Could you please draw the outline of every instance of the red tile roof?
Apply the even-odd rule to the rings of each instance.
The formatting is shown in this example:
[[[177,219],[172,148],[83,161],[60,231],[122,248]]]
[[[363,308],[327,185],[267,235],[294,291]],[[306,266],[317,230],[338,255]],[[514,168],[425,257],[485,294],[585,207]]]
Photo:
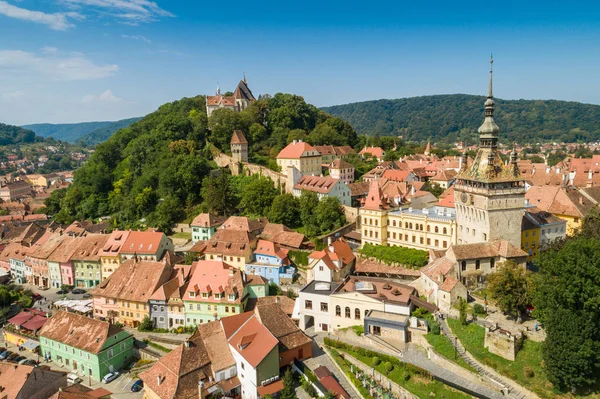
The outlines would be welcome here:
[[[195,217],[190,226],[205,227],[215,227],[219,226],[225,222],[225,217],[214,216],[214,215],[207,213],[202,213]]]
[[[389,169],[384,172],[382,177],[390,180],[395,181],[401,182],[406,181],[409,176],[410,176],[412,172],[411,171],[401,170],[395,170]]]
[[[258,366],[274,348],[278,346],[279,342],[275,336],[264,326],[260,322],[256,317],[250,317],[228,340],[231,347],[237,352],[254,368]]]
[[[305,142],[301,141],[296,141],[289,144],[278,154],[277,159],[298,159],[302,157],[311,156],[316,156],[320,155],[316,149],[309,144]]]
[[[106,243],[100,252],[98,256],[118,256],[128,238],[131,231],[125,230],[127,231],[119,230],[114,230],[110,235]]]
[[[120,251],[121,254],[155,254],[159,250],[161,241],[164,237],[164,233],[151,231],[131,231],[128,236]]]
[[[379,159],[383,157],[384,155],[384,151],[382,148],[378,147],[364,147],[359,153],[363,155],[368,154],[370,154],[374,156]]]
[[[293,188],[299,190],[305,190],[325,194],[330,192],[333,188],[340,180],[334,178],[330,176],[311,176],[305,175],[300,178]]]
[[[230,144],[248,144],[248,142],[245,137],[242,131],[240,130],[234,130]]]

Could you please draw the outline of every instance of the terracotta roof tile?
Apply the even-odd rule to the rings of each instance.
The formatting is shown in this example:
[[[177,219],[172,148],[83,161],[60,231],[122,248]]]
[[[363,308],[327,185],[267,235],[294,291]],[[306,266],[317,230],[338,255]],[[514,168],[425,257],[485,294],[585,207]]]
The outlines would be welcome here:
[[[151,231],[131,231],[120,250],[122,254],[155,254],[159,249],[161,241],[164,237],[164,233]]]
[[[305,142],[301,141],[296,141],[289,144],[278,154],[277,159],[298,159],[302,157],[316,156],[320,156],[319,152],[315,148],[309,144]]]
[[[248,144],[248,142],[245,137],[242,131],[240,130],[234,130],[230,144]]]
[[[279,343],[276,337],[264,326],[260,322],[253,314],[228,340],[231,347],[236,351],[255,369],[262,361]]]

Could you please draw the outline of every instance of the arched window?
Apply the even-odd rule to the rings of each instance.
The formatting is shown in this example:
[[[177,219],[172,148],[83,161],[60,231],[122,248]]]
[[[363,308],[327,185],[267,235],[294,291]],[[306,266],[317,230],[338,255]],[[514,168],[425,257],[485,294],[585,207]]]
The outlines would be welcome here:
[[[351,311],[349,307],[345,307],[345,317],[347,318],[351,318]]]
[[[396,220],[393,221],[393,226],[396,227]]]
[[[335,313],[337,317],[341,317],[341,308],[338,304],[337,306],[336,304]]]
[[[437,227],[436,225],[434,230],[436,234],[437,232],[438,234],[439,230],[438,225]]]
[[[443,229],[443,234],[447,234],[447,229],[445,226]]]
[[[361,317],[360,310],[359,308],[355,308],[355,319],[359,320]]]
[[[411,223],[409,223],[409,228],[412,229],[413,229],[413,224]]]
[[[405,228],[408,229],[408,222],[405,222]]]
[[[378,226],[378,221],[379,220],[375,219],[375,226]]]
[[[427,232],[430,232],[430,227],[428,224],[426,228]]]

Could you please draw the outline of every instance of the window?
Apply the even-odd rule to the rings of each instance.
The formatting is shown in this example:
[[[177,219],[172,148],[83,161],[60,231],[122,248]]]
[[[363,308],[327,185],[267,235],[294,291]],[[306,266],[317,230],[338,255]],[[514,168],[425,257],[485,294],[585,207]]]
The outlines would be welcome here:
[[[228,313],[229,313],[229,306],[225,306],[225,312]]]
[[[481,260],[476,260],[476,264],[475,266],[476,270],[479,270],[481,266],[480,261]]]
[[[305,309],[312,309],[312,301],[310,300],[305,300]]]
[[[447,234],[447,229],[445,226],[443,229],[443,234]]]
[[[430,232],[430,227],[431,226],[427,225],[426,230],[428,232]]]
[[[341,307],[338,305],[337,304],[335,310],[335,314],[337,317],[341,317]]]
[[[322,312],[328,312],[328,304],[324,302],[321,302],[320,304],[320,308]]]
[[[462,271],[466,271],[466,261],[463,260],[461,263],[461,269]]]
[[[319,266],[319,271],[323,271],[324,270],[323,266]]]
[[[359,320],[361,316],[360,314],[360,310],[359,308],[355,308],[355,319]]]
[[[439,230],[438,226],[435,226],[434,231],[436,233],[440,232],[439,231]]]
[[[349,307],[345,307],[345,316],[346,318],[350,318],[351,316],[351,312]]]
[[[422,237],[420,237],[420,244],[423,244],[424,242],[424,238]]]
[[[447,246],[447,241],[443,241],[443,247],[446,248]]]

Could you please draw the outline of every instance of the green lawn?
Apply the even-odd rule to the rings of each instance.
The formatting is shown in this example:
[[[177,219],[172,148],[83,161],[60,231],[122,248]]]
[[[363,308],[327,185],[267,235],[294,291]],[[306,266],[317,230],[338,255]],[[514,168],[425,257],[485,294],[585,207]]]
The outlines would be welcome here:
[[[447,336],[439,334],[439,336],[429,333],[424,336],[432,347],[433,347],[436,352],[447,359],[468,370],[472,372],[477,373],[477,371],[471,366],[459,355],[455,353],[455,350]]]
[[[188,232],[177,232],[171,236],[171,238],[184,239],[186,239],[191,240],[192,236],[192,233]]]
[[[434,379],[427,371],[406,363],[401,362],[398,358],[389,356],[361,348],[356,348],[342,343],[341,348],[338,348],[339,351],[346,352],[365,364],[371,367],[373,366],[372,360],[374,356],[379,357],[381,361],[375,368],[377,372],[383,374],[418,397],[423,398],[467,399],[472,397],[471,396],[445,385],[441,382]],[[391,372],[385,371],[385,365],[388,361],[394,366]],[[336,341],[330,341],[333,345]]]
[[[484,347],[485,329],[477,324],[471,324],[464,326],[457,320],[448,318],[448,323],[453,332],[461,342],[467,351],[471,353],[477,360],[486,365],[493,368],[501,374],[515,381],[544,398],[575,398],[576,396],[554,390],[543,369],[542,350],[543,343],[525,340],[525,341],[514,362],[491,353]],[[599,399],[600,395],[592,394],[585,397],[589,399]]]

